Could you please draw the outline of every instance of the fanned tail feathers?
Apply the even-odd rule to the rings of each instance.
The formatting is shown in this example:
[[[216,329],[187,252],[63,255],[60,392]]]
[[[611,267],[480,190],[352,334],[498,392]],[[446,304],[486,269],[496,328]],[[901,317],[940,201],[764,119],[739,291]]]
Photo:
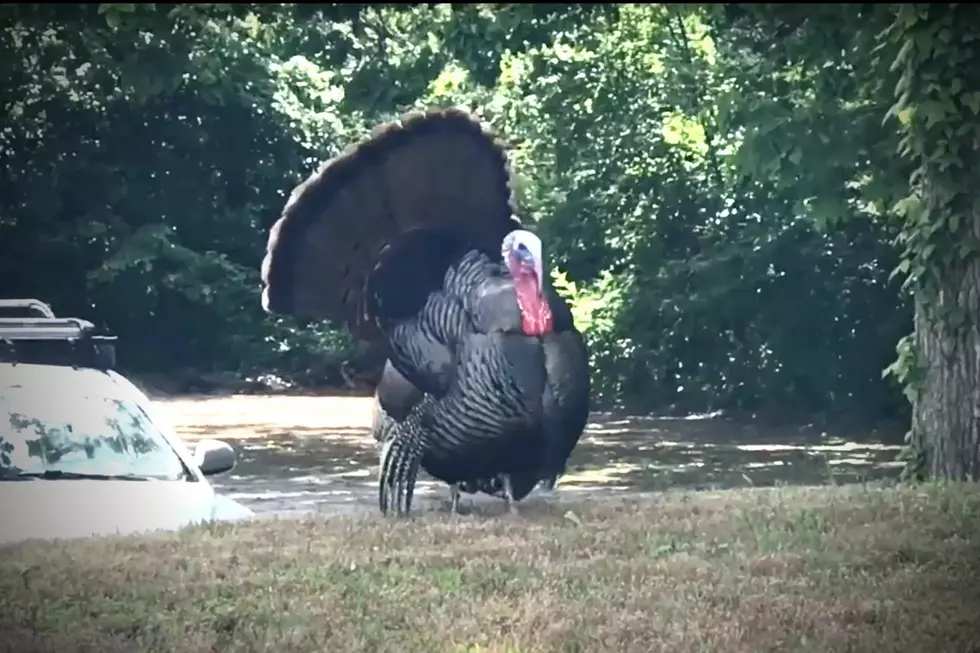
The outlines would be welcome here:
[[[411,113],[376,129],[372,135],[334,158],[293,191],[278,221],[272,226],[262,267],[263,305],[267,311],[344,322],[354,336],[369,340],[379,335],[377,321],[380,311],[410,312],[418,308],[433,283],[438,283],[458,249],[472,247],[495,254],[504,235],[521,224],[513,215],[509,166],[505,150],[478,120],[460,109],[440,109]]]

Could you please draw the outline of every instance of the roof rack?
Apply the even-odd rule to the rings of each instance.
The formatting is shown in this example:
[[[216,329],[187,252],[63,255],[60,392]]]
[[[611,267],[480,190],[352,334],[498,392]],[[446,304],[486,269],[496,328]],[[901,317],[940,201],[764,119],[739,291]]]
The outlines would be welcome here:
[[[16,317],[0,317],[0,362],[45,364],[78,367],[88,367],[105,370],[115,367],[115,336],[101,332],[90,322],[76,318],[57,318],[48,304],[35,299],[0,299],[0,316],[14,312],[21,313]]]
[[[30,298],[26,299],[0,299],[0,313],[5,313],[12,312],[18,309],[27,312],[33,311],[41,317],[50,318],[55,318],[55,314],[49,305],[37,299]]]

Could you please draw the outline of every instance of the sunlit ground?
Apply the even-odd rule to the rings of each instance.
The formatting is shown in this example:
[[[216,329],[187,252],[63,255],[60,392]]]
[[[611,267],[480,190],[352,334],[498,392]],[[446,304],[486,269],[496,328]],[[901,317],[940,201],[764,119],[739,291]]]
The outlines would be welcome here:
[[[901,434],[840,429],[836,432],[811,426],[776,427],[734,423],[709,416],[674,418],[623,416],[595,413],[558,487],[562,493],[617,493],[674,488],[707,489],[759,486],[857,482],[897,476]],[[183,438],[190,442],[205,437],[224,439],[236,447],[240,459],[235,470],[214,480],[220,490],[259,511],[329,511],[375,510],[377,452],[369,431],[373,401],[370,397],[238,396],[167,399],[160,402]],[[443,484],[429,481],[419,484],[420,508],[439,508],[449,494]],[[532,495],[526,501],[554,499]]]
[[[230,440],[259,439],[292,433],[298,435],[310,430],[327,439],[336,434],[328,431],[363,430],[370,426],[373,397],[231,395],[233,396],[201,396],[159,399],[157,403],[166,408],[175,426],[186,440],[195,440],[204,437],[219,437]]]

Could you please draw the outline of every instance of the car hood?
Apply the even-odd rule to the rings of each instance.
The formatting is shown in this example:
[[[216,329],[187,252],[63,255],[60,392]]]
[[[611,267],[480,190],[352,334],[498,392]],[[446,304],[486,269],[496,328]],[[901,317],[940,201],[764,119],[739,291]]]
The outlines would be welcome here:
[[[228,498],[217,495],[209,484],[200,482],[168,481],[37,480],[0,482],[0,501],[4,515],[0,520],[0,542],[11,542],[37,538],[73,538],[97,535],[132,534],[158,530],[173,530],[205,521],[225,521],[249,518],[253,515],[252,511]]]

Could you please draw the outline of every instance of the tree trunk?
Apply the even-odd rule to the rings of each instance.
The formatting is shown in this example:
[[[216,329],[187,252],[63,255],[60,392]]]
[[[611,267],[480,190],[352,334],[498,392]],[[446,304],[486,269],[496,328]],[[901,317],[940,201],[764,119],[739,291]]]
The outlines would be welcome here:
[[[913,432],[924,454],[925,472],[931,476],[955,480],[980,481],[980,259],[974,258],[957,277],[946,285],[943,299],[965,312],[966,322],[962,329],[954,332],[930,318],[922,302],[916,303],[915,332],[920,368],[924,375],[913,409]],[[980,214],[973,219],[973,236],[980,243]]]
[[[941,5],[934,3],[893,5],[895,34],[901,34],[893,64],[903,71],[894,91],[899,98],[894,108],[905,133],[899,152],[913,159],[918,168],[911,180],[913,195],[919,196],[924,214],[906,214],[905,235],[916,260],[917,292],[915,311],[916,377],[913,386],[912,446],[922,473],[950,480],[980,481],[980,259],[975,252],[980,240],[980,200],[976,188],[980,167],[980,110],[973,92],[980,83],[980,56],[975,47],[978,6],[963,4]]]

